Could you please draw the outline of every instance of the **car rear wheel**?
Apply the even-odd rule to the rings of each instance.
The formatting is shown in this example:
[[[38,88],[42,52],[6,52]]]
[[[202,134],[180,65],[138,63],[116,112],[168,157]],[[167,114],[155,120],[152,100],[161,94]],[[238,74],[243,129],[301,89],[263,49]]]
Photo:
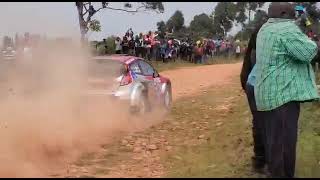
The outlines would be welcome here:
[[[142,94],[138,101],[137,105],[133,107],[131,107],[131,113],[137,115],[143,115],[147,113],[148,112],[150,112],[150,106],[147,98],[145,94]]]
[[[170,86],[165,90],[164,95],[164,102],[163,100],[164,104],[164,108],[167,110],[170,110],[171,109],[172,101],[172,95]]]

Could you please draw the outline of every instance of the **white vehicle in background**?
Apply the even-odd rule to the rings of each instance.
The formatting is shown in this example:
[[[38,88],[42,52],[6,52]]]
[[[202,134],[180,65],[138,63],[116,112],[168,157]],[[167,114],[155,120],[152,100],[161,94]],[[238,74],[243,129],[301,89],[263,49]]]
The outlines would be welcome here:
[[[11,46],[4,48],[1,52],[1,59],[6,60],[14,60],[16,57],[16,52],[13,47],[9,47]]]

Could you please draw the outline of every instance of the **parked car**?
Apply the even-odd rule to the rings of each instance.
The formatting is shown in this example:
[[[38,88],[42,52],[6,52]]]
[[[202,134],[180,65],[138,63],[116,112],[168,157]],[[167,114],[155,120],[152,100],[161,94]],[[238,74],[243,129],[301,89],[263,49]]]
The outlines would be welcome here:
[[[89,74],[91,78],[90,83],[91,87],[95,87],[94,90],[89,94],[103,94],[118,100],[123,100],[127,102],[131,113],[142,114],[149,112],[153,109],[158,108],[163,108],[166,110],[170,110],[172,101],[172,96],[171,83],[170,79],[160,75],[154,67],[142,58],[124,55],[111,55],[109,56],[99,56],[91,59],[89,65]]]
[[[16,51],[11,47],[7,47],[3,49],[1,53],[1,59],[6,60],[11,60],[15,59],[16,55]]]

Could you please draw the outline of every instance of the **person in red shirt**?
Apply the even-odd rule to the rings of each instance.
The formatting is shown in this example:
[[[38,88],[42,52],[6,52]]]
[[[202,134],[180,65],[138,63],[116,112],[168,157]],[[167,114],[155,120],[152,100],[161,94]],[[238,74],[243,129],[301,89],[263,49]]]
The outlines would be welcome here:
[[[148,57],[146,57],[150,62],[151,58],[151,39],[149,34],[151,33],[147,34],[149,35],[146,35],[144,39],[144,43],[146,50],[146,56]]]
[[[155,59],[156,55],[156,49],[155,44],[156,46],[155,34],[153,33],[149,32],[149,34],[151,33],[151,35],[148,36],[150,37],[151,47],[150,49],[151,59]]]
[[[203,53],[203,48],[200,41],[198,41],[197,40],[196,45],[194,48],[194,63],[196,64],[201,63],[202,58],[204,51]]]

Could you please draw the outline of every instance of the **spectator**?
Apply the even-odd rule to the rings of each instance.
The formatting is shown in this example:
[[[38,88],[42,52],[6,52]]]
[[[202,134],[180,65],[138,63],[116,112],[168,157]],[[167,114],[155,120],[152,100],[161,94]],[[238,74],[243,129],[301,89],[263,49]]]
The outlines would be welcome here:
[[[141,57],[142,53],[141,50],[142,52],[142,43],[144,42],[140,41],[140,39],[138,35],[136,35],[135,40],[135,56],[137,57]]]
[[[202,48],[203,46],[204,53],[202,59],[202,64],[206,64],[208,59],[208,57],[210,54],[210,49],[209,42],[206,40],[204,40],[203,43]]]
[[[128,43],[129,47],[129,53],[130,55],[134,55],[135,54],[134,50],[135,52],[135,41],[133,37],[132,38],[130,34],[130,39]]]
[[[196,42],[196,47],[194,49],[194,63],[196,64],[201,63],[202,58],[203,54],[203,49],[201,45],[201,41],[200,40]]]
[[[129,48],[129,42],[126,36],[124,36],[123,39],[122,44],[121,42],[122,48],[122,53],[124,54],[128,54]]]
[[[116,49],[116,54],[121,54],[122,46],[121,45],[121,41],[120,37],[117,37],[115,41],[115,49],[116,47],[115,51]]]
[[[144,58],[146,57],[146,45],[144,41],[144,37],[143,33],[140,33],[139,36],[139,40],[141,43],[141,57]]]
[[[156,57],[156,45],[155,34],[153,33],[152,32],[150,37],[149,35],[150,39],[151,46],[150,51],[151,55],[151,59],[155,59]]]
[[[148,36],[147,34],[144,40],[145,49],[147,58],[150,62],[151,58],[151,40],[149,34],[152,32],[149,32]]]
[[[226,44],[225,40],[222,40],[220,46],[220,53],[221,51],[223,55],[226,56]]]
[[[168,59],[173,59],[176,60],[173,58],[174,50],[175,50],[174,43],[174,39],[172,38],[171,37],[168,41],[167,51],[166,55]]]
[[[222,41],[219,37],[218,40],[216,42],[216,52],[217,54],[215,55],[220,55],[220,50]]]
[[[227,39],[225,43],[225,56],[229,58],[230,57],[231,49],[231,44],[229,40]]]
[[[134,36],[134,34],[131,27],[127,32],[126,34],[129,35],[127,36],[133,38]]]
[[[313,100],[319,98],[315,81],[315,76],[311,67],[310,63],[316,55],[318,51],[316,43],[309,39],[299,28],[294,21],[295,13],[293,5],[286,2],[275,2],[270,5],[268,11],[269,19],[260,30],[257,36],[256,49],[256,80],[254,88],[257,110],[262,111],[262,115],[265,119],[266,145],[266,152],[269,177],[294,177],[295,169],[298,121],[300,110],[300,103]]]
[[[255,66],[256,60],[256,37],[261,27],[265,21],[262,21],[260,25],[259,23],[256,28],[252,34],[249,41],[248,48],[245,55],[241,72],[240,76],[241,80],[242,89],[245,91],[252,116],[253,117],[252,122],[253,147],[254,155],[252,158],[253,169],[258,172],[262,172],[263,169],[266,163],[265,143],[264,128],[264,124],[263,117],[261,117],[261,112],[257,111],[255,99],[254,94],[255,70],[256,70]],[[236,46],[239,46],[239,40],[236,41]]]
[[[163,62],[167,62],[166,61],[165,55],[166,56],[167,42],[163,39],[161,40],[160,49],[160,57],[161,57]]]
[[[104,50],[104,54],[108,54],[108,48],[106,40],[107,39],[103,39]]]
[[[241,53],[241,49],[240,44],[237,44],[236,47],[236,58],[238,59],[239,58]]]
[[[160,51],[161,47],[160,49],[160,43],[159,39],[156,38],[155,41],[155,46],[154,51],[155,49],[155,55],[154,55],[156,60],[159,60],[160,58]]]
[[[207,47],[209,50],[209,54],[211,57],[212,58],[214,54],[214,52],[215,46],[213,41],[211,40],[209,40],[207,46]]]

